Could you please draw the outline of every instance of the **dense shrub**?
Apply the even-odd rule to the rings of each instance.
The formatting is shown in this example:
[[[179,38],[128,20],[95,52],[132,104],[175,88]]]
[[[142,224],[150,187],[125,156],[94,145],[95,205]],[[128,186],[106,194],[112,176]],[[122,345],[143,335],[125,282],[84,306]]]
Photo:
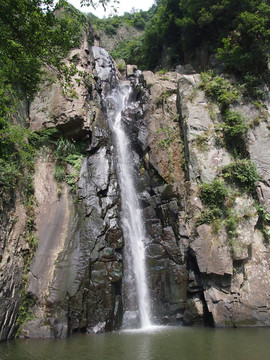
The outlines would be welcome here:
[[[227,110],[223,116],[224,123],[222,124],[224,135],[225,142],[228,149],[233,151],[236,156],[240,156],[245,157],[247,156],[246,143],[246,135],[248,128],[245,122],[243,116],[239,112]]]
[[[234,162],[224,167],[222,173],[223,173],[223,177],[231,183],[233,183],[243,188],[248,191],[252,192],[255,188],[255,183],[261,179],[257,171],[255,164],[249,160],[245,159],[239,159]]]
[[[201,73],[201,87],[209,98],[214,101],[218,104],[223,114],[226,111],[231,103],[235,102],[238,98],[238,90],[227,80],[220,76],[217,76],[211,71],[207,73],[205,72]]]
[[[214,181],[210,183],[206,183],[202,184],[199,188],[199,195],[201,200],[203,204],[211,208],[215,208],[213,207],[219,208],[223,206],[225,201],[228,194],[228,191],[225,186],[224,182],[221,181],[217,179],[214,180]]]

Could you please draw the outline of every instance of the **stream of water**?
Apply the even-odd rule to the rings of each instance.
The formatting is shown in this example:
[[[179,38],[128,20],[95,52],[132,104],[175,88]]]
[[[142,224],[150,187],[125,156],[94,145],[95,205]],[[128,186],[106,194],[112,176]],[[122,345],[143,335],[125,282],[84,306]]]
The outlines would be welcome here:
[[[122,223],[125,241],[125,257],[129,271],[126,272],[126,277],[135,277],[137,301],[140,316],[141,328],[151,327],[150,304],[146,277],[145,260],[145,249],[144,242],[146,235],[144,224],[137,194],[134,182],[134,173],[132,154],[129,138],[124,129],[122,118],[122,114],[129,104],[128,100],[130,92],[129,86],[115,88],[106,98],[107,106],[108,119],[113,135],[117,156],[117,161],[118,179],[121,193]],[[134,293],[131,288],[126,289],[126,297],[132,296]],[[131,281],[125,281],[132,287],[132,278]],[[125,310],[127,315],[130,309],[127,307]],[[132,304],[132,298],[127,301]],[[129,317],[124,315],[124,323],[125,317]]]

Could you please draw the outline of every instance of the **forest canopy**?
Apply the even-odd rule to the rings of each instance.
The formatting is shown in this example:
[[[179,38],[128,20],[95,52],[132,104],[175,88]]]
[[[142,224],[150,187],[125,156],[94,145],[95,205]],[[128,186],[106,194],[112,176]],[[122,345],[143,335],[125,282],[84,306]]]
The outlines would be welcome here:
[[[269,55],[270,41],[270,0],[244,0],[240,1],[224,0],[156,0],[156,4],[153,8],[155,14],[147,24],[144,35],[125,44],[123,43],[114,51],[113,56],[122,57],[128,62],[137,63],[142,69],[154,69],[160,64],[161,56],[165,50],[168,66],[187,62],[194,61],[200,51],[206,52],[209,56],[214,55],[225,64],[228,70],[233,72],[237,75],[244,76],[248,74],[255,74],[259,76],[267,71],[267,63]]]

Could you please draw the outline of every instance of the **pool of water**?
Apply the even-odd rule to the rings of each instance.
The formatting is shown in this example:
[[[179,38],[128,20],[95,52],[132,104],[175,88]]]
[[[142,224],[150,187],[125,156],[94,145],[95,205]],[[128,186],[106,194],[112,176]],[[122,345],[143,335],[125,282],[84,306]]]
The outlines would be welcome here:
[[[176,327],[163,327],[140,331],[124,331],[95,335],[81,335],[73,336],[67,339],[36,339],[16,340],[0,343],[0,360],[113,360],[218,360],[270,360],[270,329],[221,329]]]

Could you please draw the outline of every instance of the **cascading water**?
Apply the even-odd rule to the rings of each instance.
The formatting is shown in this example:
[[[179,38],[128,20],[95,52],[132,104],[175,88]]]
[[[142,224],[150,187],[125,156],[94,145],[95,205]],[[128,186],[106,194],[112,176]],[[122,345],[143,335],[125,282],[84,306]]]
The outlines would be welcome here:
[[[133,267],[132,271],[135,279],[138,306],[142,328],[146,328],[151,326],[150,313],[150,306],[146,276],[145,261],[145,249],[144,242],[146,235],[144,224],[138,198],[134,184],[133,171],[134,173],[132,154],[129,139],[126,133],[121,119],[122,113],[129,105],[128,100],[131,88],[128,86],[114,88],[106,97],[108,119],[113,135],[117,156],[118,178],[120,186],[122,203],[122,223],[126,247],[131,254],[125,254],[130,267],[131,263]]]

